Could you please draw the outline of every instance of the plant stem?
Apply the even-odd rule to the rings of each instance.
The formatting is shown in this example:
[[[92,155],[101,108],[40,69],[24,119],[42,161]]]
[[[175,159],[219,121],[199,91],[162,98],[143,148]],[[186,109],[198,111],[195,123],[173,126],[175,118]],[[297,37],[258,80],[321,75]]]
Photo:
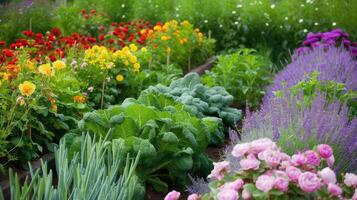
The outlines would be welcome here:
[[[99,108],[103,109],[104,105],[104,101],[105,87],[105,80],[106,80],[104,77],[102,84],[101,100],[101,107]]]

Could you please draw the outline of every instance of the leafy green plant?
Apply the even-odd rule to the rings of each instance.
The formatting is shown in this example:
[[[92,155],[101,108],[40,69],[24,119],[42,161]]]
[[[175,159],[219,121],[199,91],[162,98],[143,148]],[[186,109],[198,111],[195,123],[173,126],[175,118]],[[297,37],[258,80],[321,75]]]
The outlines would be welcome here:
[[[103,137],[108,137],[116,145],[124,148],[124,152],[134,156],[141,151],[141,158],[137,171],[140,178],[153,186],[157,191],[167,191],[169,182],[180,187],[187,185],[188,181],[187,173],[192,173],[203,176],[207,175],[212,167],[212,163],[204,152],[207,146],[211,141],[212,134],[216,134],[217,125],[219,121],[211,118],[200,119],[185,111],[185,106],[173,100],[162,95],[158,96],[149,95],[138,100],[132,99],[125,100],[123,104],[119,106],[113,106],[105,110],[99,110],[91,112],[85,114],[79,125],[79,132],[84,131],[88,131],[93,134]],[[74,136],[70,132],[67,136]],[[76,146],[76,142],[73,142],[72,146]],[[71,141],[77,141],[77,139],[72,139]],[[220,136],[214,136],[216,138]]]
[[[223,87],[216,86],[212,87],[207,86],[202,84],[199,75],[196,73],[189,73],[184,77],[180,79],[173,81],[168,87],[161,84],[155,86],[151,86],[146,90],[144,90],[141,94],[154,92],[159,94],[163,94],[176,100],[175,101],[183,103],[185,105],[185,109],[189,112],[200,118],[207,117],[216,117],[221,119],[225,127],[230,127],[235,128],[236,123],[240,120],[241,116],[241,111],[237,109],[231,108],[229,107],[233,100],[233,96],[228,93]]]
[[[133,161],[128,156],[125,161],[125,154],[121,147],[110,142],[102,140],[96,141],[89,136],[82,135],[79,145],[80,151],[75,153],[72,159],[68,157],[69,150],[66,146],[66,140],[62,140],[58,148],[55,152],[55,156],[57,180],[57,184],[54,183],[55,176],[53,171],[48,169],[47,163],[41,162],[41,168],[35,171],[32,168],[30,164],[29,165],[31,176],[26,178],[25,182],[21,185],[18,175],[11,170],[9,172],[11,196],[11,200],[24,199],[72,200],[79,199],[131,199],[142,198],[143,190],[135,173],[135,169],[139,161],[140,152]]]
[[[271,73],[271,64],[267,56],[258,53],[252,49],[241,49],[236,52],[231,54],[219,56],[217,63],[211,70],[206,72],[202,79],[203,83],[209,86],[223,86],[228,92],[234,96],[234,101],[241,109],[247,102],[249,107],[256,108],[260,105],[261,100],[265,94],[264,89],[271,81],[272,74]]]

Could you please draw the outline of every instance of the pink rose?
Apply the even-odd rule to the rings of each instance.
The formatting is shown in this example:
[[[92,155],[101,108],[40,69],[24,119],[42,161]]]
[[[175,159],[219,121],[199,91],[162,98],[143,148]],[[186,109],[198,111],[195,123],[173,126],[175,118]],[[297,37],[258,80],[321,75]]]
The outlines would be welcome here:
[[[178,192],[174,190],[172,191],[165,196],[164,200],[178,200],[180,197],[180,192]]]
[[[227,189],[231,189],[237,191],[241,189],[244,184],[244,181],[242,179],[238,178],[238,179],[232,182],[225,183],[220,189],[222,190]]]
[[[337,185],[333,183],[329,183],[328,186],[328,191],[331,196],[340,196],[342,193],[342,189]]]
[[[318,172],[318,174],[327,186],[330,183],[336,183],[336,177],[335,172],[328,167],[327,167],[322,170]]]
[[[281,158],[280,153],[280,152],[269,149],[263,151],[258,154],[258,158],[261,160],[264,160],[268,166],[273,167],[279,166]]]
[[[291,157],[290,159],[290,156],[285,153],[281,152],[280,155],[282,161],[290,161]]]
[[[346,173],[345,176],[344,182],[346,186],[350,187],[352,186],[357,187],[357,175],[356,175],[352,173]]]
[[[289,189],[288,188],[289,183],[287,179],[280,177],[279,177],[275,179],[274,184],[274,188],[279,190],[285,192]]]
[[[282,161],[280,165],[281,170],[282,169],[285,169],[290,166],[291,166],[291,165],[290,161]]]
[[[200,200],[201,197],[199,195],[195,194],[192,194],[188,196],[187,200]]]
[[[317,150],[319,154],[322,158],[326,159],[333,155],[333,151],[331,147],[329,145],[325,144],[320,144],[319,146],[318,144]]]
[[[246,157],[248,158],[243,159],[240,161],[240,165],[242,170],[248,170],[252,169],[253,170],[257,170],[259,168],[260,162],[258,159],[257,160],[253,154],[251,154]]]
[[[250,149],[251,153],[257,154],[267,149],[276,149],[277,147],[275,143],[269,139],[267,138],[260,138],[262,139],[258,139],[251,142],[251,147]]]
[[[256,181],[256,184],[255,184],[257,188],[258,189],[264,192],[268,192],[273,188],[275,180],[275,178],[271,176],[265,175],[261,175],[261,177],[260,175]]]
[[[354,194],[351,199],[352,200],[357,200],[357,190],[356,188]]]
[[[313,192],[320,188],[321,184],[321,181],[315,173],[309,172],[304,172],[299,176],[298,183],[301,189],[305,192]]]
[[[249,151],[250,147],[250,143],[242,143],[244,144],[239,144],[235,145],[232,151],[232,155],[235,157],[239,158],[243,156]]]
[[[330,156],[330,157],[326,159],[328,166],[328,167],[332,168],[334,164],[335,160],[334,155]]]
[[[305,156],[307,160],[306,160],[308,164],[315,166],[319,166],[320,164],[320,159],[317,153],[311,150],[309,150],[305,152]]]
[[[238,200],[238,192],[234,190],[231,189],[228,189],[220,191],[217,195],[218,200]]]
[[[244,189],[243,188],[242,195],[243,200],[249,200],[251,197],[250,192],[248,190]]]
[[[304,155],[300,153],[298,154],[294,154],[291,159],[291,160],[295,165],[300,166],[298,165],[303,165],[305,164],[307,160],[305,156],[306,155]]]
[[[297,168],[293,166],[290,166],[286,168],[286,173],[288,177],[291,181],[296,181],[298,180],[300,175],[301,175],[301,173],[300,169]]]
[[[230,171],[230,165],[228,161],[222,161],[224,162],[213,163],[214,165],[214,169],[210,172],[212,173],[208,175],[208,178],[216,178],[217,180],[221,180],[223,177],[225,173]]]

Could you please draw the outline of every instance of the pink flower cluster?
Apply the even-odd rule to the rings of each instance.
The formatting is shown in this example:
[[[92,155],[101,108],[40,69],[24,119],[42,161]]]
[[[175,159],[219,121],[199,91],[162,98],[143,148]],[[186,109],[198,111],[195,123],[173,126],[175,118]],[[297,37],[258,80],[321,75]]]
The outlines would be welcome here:
[[[318,145],[315,150],[309,150],[297,153],[291,156],[281,152],[275,143],[267,138],[262,138],[248,143],[238,144],[233,148],[232,155],[238,159],[241,168],[237,171],[232,170],[228,161],[214,163],[214,168],[208,177],[212,182],[210,185],[213,192],[204,195],[192,194],[187,199],[194,200],[206,199],[206,197],[222,200],[238,200],[240,197],[245,200],[252,199],[256,192],[263,193],[268,196],[285,195],[287,198],[296,195],[306,194],[307,196],[313,193],[317,193],[320,197],[346,199],[347,195],[353,200],[357,200],[357,175],[350,173],[345,174],[343,183],[338,183],[335,172],[332,169],[334,161],[333,150],[329,145],[323,144]],[[165,198],[165,200],[177,200],[180,196],[174,196],[178,198]],[[300,190],[299,194],[293,194],[296,190]],[[324,168],[322,166],[325,162],[328,165]],[[290,192],[289,188],[296,188]],[[328,191],[327,195],[324,191]],[[167,195],[170,196],[172,192]]]

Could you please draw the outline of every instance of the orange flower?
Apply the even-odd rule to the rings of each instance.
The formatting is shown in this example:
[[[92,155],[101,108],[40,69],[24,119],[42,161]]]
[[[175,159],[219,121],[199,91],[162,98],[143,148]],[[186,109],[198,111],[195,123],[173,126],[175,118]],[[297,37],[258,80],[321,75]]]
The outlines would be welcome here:
[[[29,96],[33,94],[36,88],[36,85],[29,81],[24,81],[23,83],[19,85],[19,89],[21,94],[25,96]]]
[[[78,103],[84,103],[86,100],[86,98],[82,96],[78,95],[77,95],[73,97],[73,100]]]

